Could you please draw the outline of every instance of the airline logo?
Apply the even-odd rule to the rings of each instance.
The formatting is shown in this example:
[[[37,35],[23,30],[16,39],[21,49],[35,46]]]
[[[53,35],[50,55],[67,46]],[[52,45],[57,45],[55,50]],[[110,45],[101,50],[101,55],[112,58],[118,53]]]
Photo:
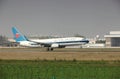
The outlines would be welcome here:
[[[15,37],[18,38],[20,36],[19,33],[16,33]]]

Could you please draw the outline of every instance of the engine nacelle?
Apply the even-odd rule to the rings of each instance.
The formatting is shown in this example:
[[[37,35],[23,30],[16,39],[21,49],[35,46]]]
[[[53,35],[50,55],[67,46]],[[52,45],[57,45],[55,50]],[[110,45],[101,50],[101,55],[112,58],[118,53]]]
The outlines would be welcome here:
[[[55,48],[59,47],[59,44],[52,44],[51,47]]]

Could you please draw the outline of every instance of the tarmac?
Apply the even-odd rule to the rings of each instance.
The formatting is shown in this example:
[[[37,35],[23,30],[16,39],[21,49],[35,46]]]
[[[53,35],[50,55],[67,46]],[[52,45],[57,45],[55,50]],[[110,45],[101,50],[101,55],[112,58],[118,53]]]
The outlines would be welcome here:
[[[77,48],[72,49],[68,48],[70,49],[66,48],[62,49],[56,49],[53,51],[46,51],[46,49],[44,48],[0,48],[0,60],[73,60],[88,61],[97,61],[102,60],[109,61],[113,60],[111,61],[119,61],[120,59],[120,51],[119,47],[118,49],[96,49],[98,48],[90,49],[77,49],[79,48],[75,49]]]

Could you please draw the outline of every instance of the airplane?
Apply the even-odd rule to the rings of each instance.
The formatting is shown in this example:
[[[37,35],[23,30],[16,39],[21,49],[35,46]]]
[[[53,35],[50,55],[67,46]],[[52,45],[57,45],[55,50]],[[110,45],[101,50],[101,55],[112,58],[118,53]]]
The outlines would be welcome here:
[[[35,40],[30,40],[17,29],[16,27],[12,27],[12,31],[14,36],[15,41],[19,43],[21,46],[32,47],[47,47],[47,51],[53,51],[54,48],[65,48],[67,46],[81,45],[89,43],[89,41],[84,38],[80,37],[70,37],[58,38],[44,39],[35,39],[37,40],[33,39]]]

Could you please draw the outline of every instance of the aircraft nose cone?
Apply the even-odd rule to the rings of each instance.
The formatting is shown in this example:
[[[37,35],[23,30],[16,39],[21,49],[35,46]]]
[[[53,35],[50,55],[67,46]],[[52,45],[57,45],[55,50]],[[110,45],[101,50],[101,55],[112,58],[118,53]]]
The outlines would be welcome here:
[[[89,43],[89,40],[87,40],[87,43]]]
[[[86,40],[86,43],[89,43],[89,40]]]

